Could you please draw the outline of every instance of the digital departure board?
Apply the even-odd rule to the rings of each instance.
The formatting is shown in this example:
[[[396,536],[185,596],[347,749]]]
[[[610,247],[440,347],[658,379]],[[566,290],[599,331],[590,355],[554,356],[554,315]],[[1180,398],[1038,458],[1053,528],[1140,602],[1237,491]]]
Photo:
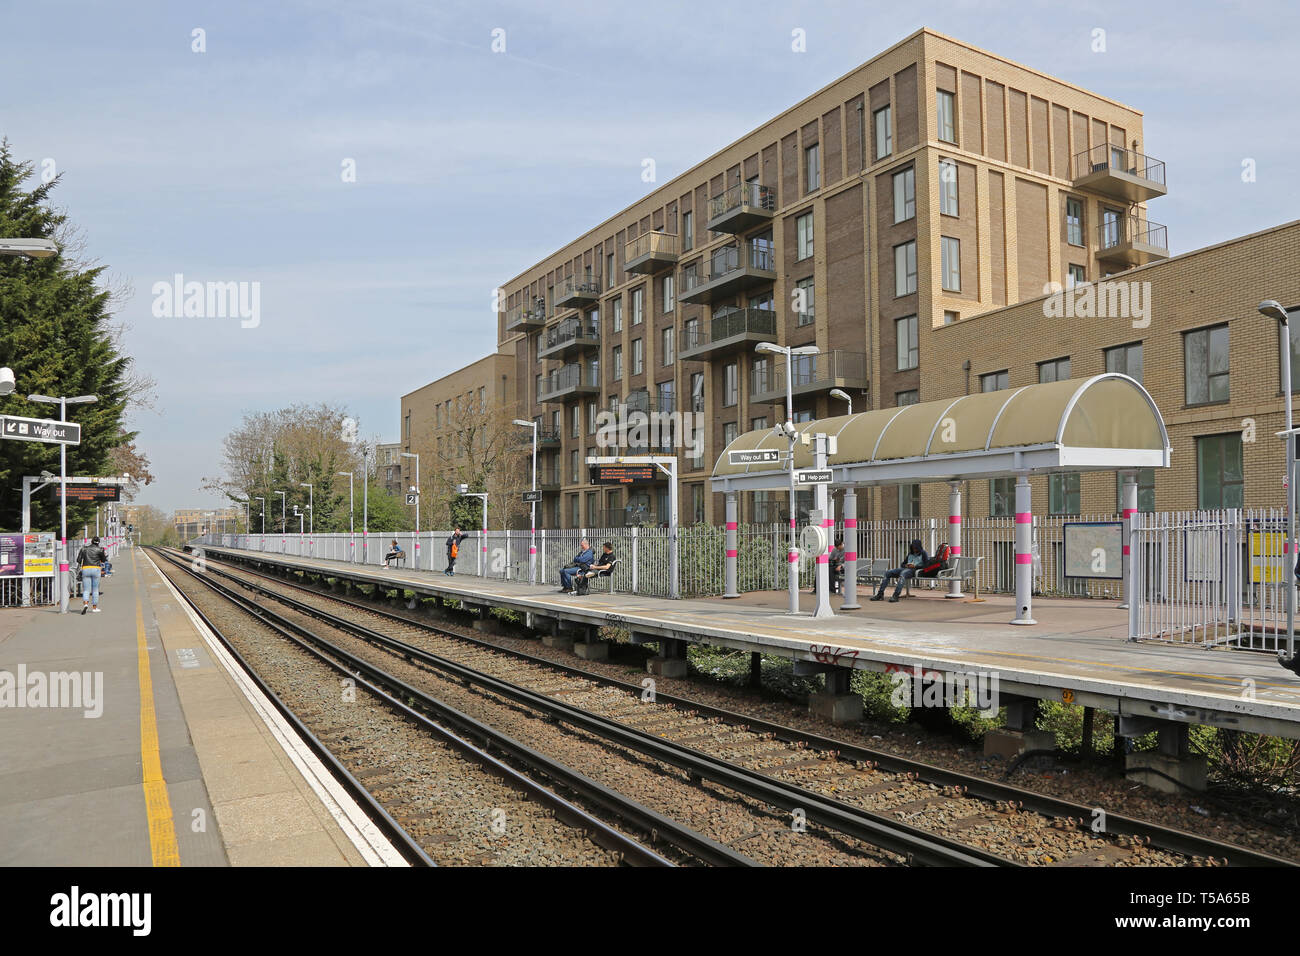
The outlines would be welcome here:
[[[591,466],[591,484],[631,484],[653,482],[661,476],[655,464],[641,464],[600,464]]]
[[[104,484],[68,484],[66,497],[69,502],[115,502],[120,500],[120,486]],[[54,501],[59,501],[59,485],[57,481],[52,487],[52,497]]]

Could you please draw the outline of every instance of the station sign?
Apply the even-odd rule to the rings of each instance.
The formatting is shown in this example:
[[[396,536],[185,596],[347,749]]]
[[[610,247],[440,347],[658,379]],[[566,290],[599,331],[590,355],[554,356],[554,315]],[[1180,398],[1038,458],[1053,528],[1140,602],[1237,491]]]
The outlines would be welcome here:
[[[796,483],[806,485],[829,484],[833,481],[833,473],[832,469],[804,469],[795,471],[795,479]]]
[[[590,469],[590,484],[636,484],[654,482],[660,478],[659,469],[652,463],[613,463],[592,465]]]
[[[44,419],[35,419],[8,415],[0,416],[0,437],[7,439],[76,445],[80,443],[81,426],[75,423]]]
[[[538,502],[542,501],[543,492],[530,490],[522,493],[522,499],[525,503],[532,502]]]
[[[763,449],[761,450],[749,450],[729,451],[729,464],[734,465],[768,463],[777,463],[780,459],[778,449]]]
[[[66,500],[70,502],[116,502],[120,501],[121,486],[117,484],[74,484],[70,483],[62,487],[66,487]],[[54,482],[51,487],[51,499],[57,502],[61,499],[59,482]]]
[[[405,497],[406,497],[406,504],[410,505],[414,505],[418,504],[418,494],[414,493],[407,493]]]

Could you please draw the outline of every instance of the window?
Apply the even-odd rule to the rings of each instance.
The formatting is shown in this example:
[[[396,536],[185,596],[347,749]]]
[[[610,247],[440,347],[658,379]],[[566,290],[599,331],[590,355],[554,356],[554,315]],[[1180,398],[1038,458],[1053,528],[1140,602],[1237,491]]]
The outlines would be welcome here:
[[[738,401],[738,383],[737,364],[733,362],[724,366],[724,377],[722,403],[723,407],[731,407],[736,405]]]
[[[811,192],[819,188],[820,184],[819,155],[819,144],[813,144],[805,149],[805,172],[806,192]]]
[[[1069,244],[1083,246],[1083,203],[1080,199],[1066,198],[1066,239]]]
[[[941,256],[942,288],[946,291],[960,292],[961,288],[960,259],[960,241],[954,237],[941,237]]]
[[[576,483],[580,480],[579,475],[579,461],[580,453],[576,448],[570,451],[570,462],[571,482]],[[575,523],[578,521],[577,508],[577,495],[573,495],[573,516]]]
[[[1070,378],[1070,361],[1069,357],[1038,363],[1039,383],[1047,383],[1066,380]]]
[[[920,484],[898,484],[898,518],[920,518]]]
[[[897,370],[904,370],[916,368],[919,363],[918,332],[918,318],[914,315],[896,320],[897,358]]]
[[[535,377],[535,391],[534,393],[536,401],[540,402],[543,391],[543,375],[539,373]]]
[[[984,374],[980,376],[981,392],[992,392],[1006,389],[1009,387],[1008,380],[1009,374],[1007,369],[1002,371]]]
[[[661,337],[662,366],[669,366],[673,364],[675,360],[675,329],[670,327],[662,330]]]
[[[1107,349],[1104,351],[1106,371],[1126,374],[1141,383],[1143,379],[1143,344],[1139,342]]]
[[[621,296],[611,301],[611,311],[612,333],[621,333],[623,326],[623,316],[622,299]]]
[[[410,421],[411,413],[407,412],[405,419],[405,437],[409,439],[410,435]]]
[[[753,357],[751,364],[752,375],[751,379],[753,391],[759,392],[767,390],[771,387],[772,383],[769,377],[769,360],[765,357]]]
[[[915,189],[914,168],[908,168],[892,175],[894,207],[894,222],[898,223],[913,218],[915,214]]]
[[[756,431],[768,429],[768,420],[767,416],[760,416],[751,419],[750,427],[751,431]]]
[[[682,215],[682,224],[681,247],[684,252],[693,249],[693,215],[692,211],[685,211]]]
[[[878,160],[888,156],[892,153],[892,134],[891,113],[889,105],[873,112],[873,121],[875,137],[875,159]]]
[[[631,374],[635,375],[642,374],[644,367],[643,340],[639,338],[632,341]]]
[[[1080,473],[1057,473],[1049,476],[1049,510],[1052,515],[1075,515],[1080,513]]]
[[[936,109],[938,133],[938,138],[944,142],[956,143],[954,116],[954,95],[950,92],[939,90],[936,94]]]
[[[814,324],[815,317],[814,278],[810,277],[796,282],[797,297],[795,306],[803,306],[797,310],[797,326],[804,326]],[[1300,370],[1300,364],[1296,367]]]
[[[571,425],[570,434],[571,438],[579,438],[581,434],[581,405],[575,404],[571,409]]]
[[[1142,512],[1155,512],[1155,489],[1154,468],[1138,469],[1137,476],[1137,511]],[[1124,473],[1118,473],[1117,478],[1117,502],[1116,511],[1122,514],[1123,510],[1123,490],[1125,482]]]
[[[694,412],[704,412],[704,384],[705,376],[703,372],[691,374],[691,406],[690,410]]]
[[[606,255],[606,287],[611,288],[616,284],[614,275],[615,265],[615,257],[613,252]]]
[[[704,488],[703,484],[694,484],[690,486],[691,501],[690,520],[695,523],[703,522],[705,517],[704,508]]]
[[[728,445],[736,439],[738,435],[738,425],[734,422],[729,422],[724,424],[723,429],[723,439],[724,447]]]
[[[797,246],[797,260],[802,260],[810,257],[814,254],[813,216],[810,211],[796,218]]]
[[[793,420],[796,424],[801,423],[811,422],[815,419],[812,410],[800,410],[794,412]]]
[[[586,497],[587,525],[590,527],[599,526],[601,523],[598,512],[598,492],[587,492]]]
[[[895,402],[896,406],[901,407],[917,404],[919,401],[919,390],[913,389],[904,391],[896,392],[895,397]]]
[[[940,210],[942,215],[958,216],[958,191],[957,166],[955,162],[942,160],[939,164],[939,176]]]
[[[1067,268],[1066,285],[1067,290],[1087,282],[1085,266],[1076,264],[1069,264]]]
[[[631,324],[634,326],[641,324],[643,320],[643,310],[644,286],[632,290],[631,307],[632,319]]]
[[[675,280],[673,275],[669,274],[664,277],[662,281],[662,289],[663,313],[670,313],[674,311],[675,303]]]
[[[623,377],[623,368],[622,345],[613,347],[612,358],[612,369],[611,376],[613,381],[620,381]]]
[[[913,240],[894,247],[896,298],[917,292],[917,271],[916,244]]]
[[[960,320],[960,313],[946,309],[943,313],[943,325],[949,325],[954,324]]]
[[[479,411],[485,411],[487,407],[486,391],[486,387],[480,387],[478,392],[479,402]]]
[[[658,409],[661,412],[670,413],[675,410],[675,404],[674,381],[669,381],[661,382],[656,384]]]
[[[588,434],[592,434],[596,432],[597,428],[598,406],[596,401],[589,401],[587,404],[587,418]]]
[[[1011,477],[990,479],[989,486],[990,516],[994,517],[1005,516],[1010,516],[1014,513],[1015,495],[1015,479]]]
[[[1199,509],[1243,508],[1242,440],[1240,431],[1225,434],[1197,437],[1198,505]]]
[[[1193,405],[1227,402],[1229,398],[1229,332],[1227,323],[1219,326],[1187,333],[1184,337],[1186,395],[1186,404]]]

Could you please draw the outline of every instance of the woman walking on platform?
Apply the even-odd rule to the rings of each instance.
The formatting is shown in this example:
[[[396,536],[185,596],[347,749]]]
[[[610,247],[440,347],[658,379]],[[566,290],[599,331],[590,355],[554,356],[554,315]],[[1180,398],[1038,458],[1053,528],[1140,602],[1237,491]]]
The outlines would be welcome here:
[[[76,563],[79,569],[82,583],[83,607],[81,614],[85,614],[88,609],[99,614],[99,589],[101,570],[107,563],[107,555],[100,545],[100,537],[94,537],[89,545],[83,546],[78,555]]]

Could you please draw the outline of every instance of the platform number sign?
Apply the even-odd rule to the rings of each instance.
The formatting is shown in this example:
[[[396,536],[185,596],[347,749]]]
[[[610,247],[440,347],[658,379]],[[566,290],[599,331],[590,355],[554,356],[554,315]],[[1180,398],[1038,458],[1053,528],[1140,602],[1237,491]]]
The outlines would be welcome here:
[[[416,505],[418,502],[418,495],[414,493],[407,493],[406,496],[406,504],[411,505]]]

